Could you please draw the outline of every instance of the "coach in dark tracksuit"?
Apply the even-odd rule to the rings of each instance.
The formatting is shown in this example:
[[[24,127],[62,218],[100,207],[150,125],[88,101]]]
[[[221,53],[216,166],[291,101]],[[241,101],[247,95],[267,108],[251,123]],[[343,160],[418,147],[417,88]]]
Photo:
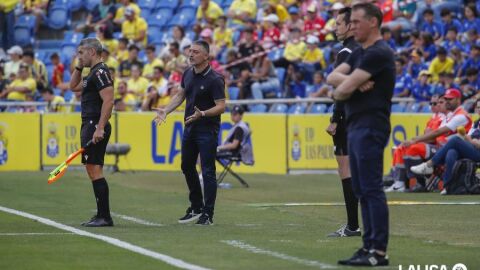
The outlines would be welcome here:
[[[179,92],[164,109],[157,109],[156,123],[160,123],[165,121],[167,114],[175,110],[186,98],[185,127],[182,142],[182,162],[181,167],[186,179],[189,190],[190,207],[186,210],[186,215],[179,219],[179,223],[195,222],[200,225],[212,225],[217,189],[215,164],[221,115],[225,110],[225,84],[223,76],[213,70],[209,64],[209,44],[203,41],[195,41],[190,48],[189,60],[192,66],[185,71],[182,77],[181,88]],[[200,157],[204,187],[204,196],[202,192],[198,173],[196,169],[196,163],[199,153]]]
[[[360,236],[361,234],[358,222],[358,200],[353,192],[352,185],[348,153],[347,138],[347,132],[345,114],[344,101],[335,101],[333,113],[327,131],[333,137],[334,147],[334,153],[336,157],[338,165],[338,172],[341,179],[347,214],[347,224],[343,225],[336,231],[328,235],[330,237],[345,237]],[[345,62],[355,49],[359,48],[359,44],[354,39],[351,29],[351,24],[350,20],[351,14],[351,8],[348,7],[340,9],[336,19],[335,33],[338,40],[343,42],[343,48],[338,52],[335,63],[335,68]],[[332,85],[336,87],[339,85]]]
[[[388,218],[388,208],[384,191],[382,178],[383,170],[383,153],[390,134],[390,115],[391,101],[395,80],[395,70],[394,55],[387,43],[383,41],[380,32],[380,28],[383,16],[379,8],[371,4],[358,4],[353,7],[351,20],[355,39],[362,47],[354,51],[346,63],[342,64],[331,73],[327,80],[333,84],[341,82],[334,92],[334,98],[338,100],[346,100],[345,109],[347,121],[349,153],[353,188],[361,204],[363,225],[364,226],[363,245],[351,258],[338,261],[339,264],[355,266],[377,266],[388,265],[389,261],[386,255],[389,231]]]

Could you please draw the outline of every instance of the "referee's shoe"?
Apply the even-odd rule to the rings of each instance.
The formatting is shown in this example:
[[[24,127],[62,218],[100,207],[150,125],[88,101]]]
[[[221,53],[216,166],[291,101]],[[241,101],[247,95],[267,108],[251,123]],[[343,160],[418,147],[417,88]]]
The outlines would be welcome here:
[[[185,216],[182,217],[177,221],[182,224],[193,222],[199,220],[200,216],[202,215],[201,211],[193,209],[194,208],[189,207],[186,212]]]
[[[104,218],[96,215],[92,217],[90,221],[82,223],[81,225],[87,227],[109,227],[114,226],[113,221],[111,218]]]

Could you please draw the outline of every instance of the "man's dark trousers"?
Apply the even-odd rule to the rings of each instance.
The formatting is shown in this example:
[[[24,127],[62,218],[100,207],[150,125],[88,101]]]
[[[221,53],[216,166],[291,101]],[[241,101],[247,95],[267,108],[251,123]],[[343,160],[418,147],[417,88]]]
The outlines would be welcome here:
[[[186,179],[187,184],[190,192],[189,197],[191,203],[191,207],[196,211],[201,210],[212,218],[214,213],[214,208],[217,190],[215,161],[216,149],[218,145],[218,131],[214,128],[206,126],[186,126],[184,132],[182,142],[182,162],[181,167]],[[196,168],[196,164],[199,153],[200,155],[201,165],[204,187],[204,201],[202,198],[202,192],[198,174]]]
[[[389,131],[383,131],[371,128],[357,128],[348,130],[348,145],[353,189],[361,204],[362,216],[364,229],[363,238],[363,247],[370,250],[371,249],[386,251],[388,240],[388,224],[389,220],[388,213],[388,208],[385,194],[383,190],[383,182],[382,178],[383,172],[383,153],[389,137]]]

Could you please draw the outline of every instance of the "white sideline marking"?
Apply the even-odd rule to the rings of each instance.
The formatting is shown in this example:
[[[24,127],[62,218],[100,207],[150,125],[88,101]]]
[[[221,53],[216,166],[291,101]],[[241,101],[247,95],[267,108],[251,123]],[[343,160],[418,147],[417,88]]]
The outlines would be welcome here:
[[[446,202],[436,201],[438,202],[432,201],[388,201],[388,205],[395,206],[399,206],[399,205],[403,206],[405,205],[409,206],[426,205],[480,205],[480,202],[464,202],[460,201],[456,202],[454,201]],[[339,203],[335,202],[331,203],[322,202],[302,203],[297,203],[293,202],[291,203],[257,203],[247,204],[247,206],[256,207],[284,207],[307,206],[344,206],[346,203]]]
[[[119,218],[125,220],[140,224],[148,226],[153,226],[157,227],[164,226],[163,224],[155,223],[141,219],[133,217],[120,214],[111,212],[111,216]]]
[[[262,254],[289,261],[298,263],[304,265],[309,266],[318,267],[322,269],[336,269],[337,267],[332,265],[312,260],[303,259],[285,254],[273,251],[263,249],[250,245],[238,240],[222,240],[221,242],[231,246],[246,250],[256,254]]]
[[[36,236],[53,235],[74,235],[74,233],[0,233],[0,236]]]
[[[82,236],[88,237],[100,240],[110,244],[133,252],[153,258],[164,262],[168,264],[179,268],[193,270],[209,270],[206,268],[188,263],[182,260],[174,258],[164,254],[159,253],[140,247],[118,239],[111,237],[92,233],[85,231],[66,225],[56,222],[52,220],[24,212],[0,206],[0,211],[31,219],[44,224],[66,231]]]

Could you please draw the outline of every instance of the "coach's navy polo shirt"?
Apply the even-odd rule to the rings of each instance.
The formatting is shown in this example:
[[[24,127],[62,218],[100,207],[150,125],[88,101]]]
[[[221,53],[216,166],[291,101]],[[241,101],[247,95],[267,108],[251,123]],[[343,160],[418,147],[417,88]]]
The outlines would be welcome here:
[[[369,47],[365,49],[361,48],[356,49],[350,56],[347,61],[351,68],[351,72],[358,68],[371,74],[371,79],[374,83],[373,89],[362,93],[358,88],[346,102],[345,107],[348,129],[363,128],[372,128],[385,131],[390,131],[390,125],[391,101],[395,84],[395,65],[393,52],[387,43],[383,40],[379,40]]]
[[[186,99],[185,119],[189,116],[193,115],[195,111],[194,107],[196,107],[203,111],[207,110],[215,106],[215,100],[220,100],[225,99],[225,82],[222,75],[212,69],[210,65],[202,71],[196,74],[193,67],[188,68],[184,73],[182,77],[181,86],[184,90]],[[197,127],[203,127],[219,129],[221,116],[217,115],[212,117],[203,117],[192,123],[191,125]]]

